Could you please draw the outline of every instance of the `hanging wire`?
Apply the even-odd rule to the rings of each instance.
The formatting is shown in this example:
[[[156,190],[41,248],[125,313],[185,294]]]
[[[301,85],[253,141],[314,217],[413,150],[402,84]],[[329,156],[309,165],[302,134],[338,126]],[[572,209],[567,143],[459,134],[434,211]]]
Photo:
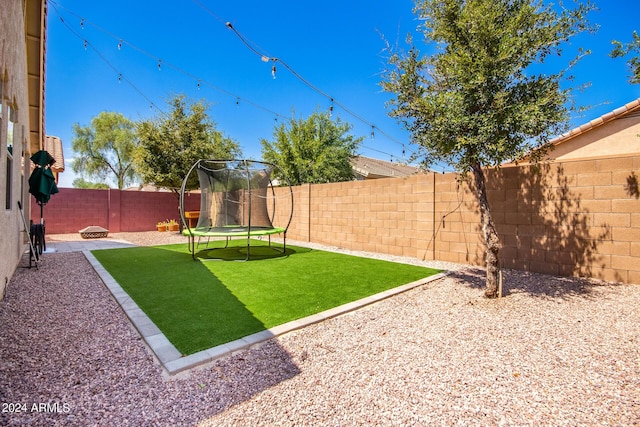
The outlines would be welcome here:
[[[241,97],[217,86],[208,81],[201,78],[144,50],[120,37],[119,37],[90,21],[85,19],[84,22],[90,25],[106,35],[118,41],[118,47],[120,50],[124,44],[139,53],[148,57],[157,62],[158,70],[161,70],[161,64],[166,68],[172,69],[190,78],[200,82],[201,84],[235,99],[237,105],[241,99],[244,103],[278,117],[286,118],[287,117],[252,101]],[[78,36],[65,22],[58,8],[63,9],[70,14],[79,18],[77,14],[64,7],[57,4],[55,0],[48,0],[58,16],[63,23],[74,35]],[[93,46],[94,51],[98,52]]]
[[[63,9],[70,14],[81,20],[81,26],[84,30],[84,24],[90,25],[111,38],[117,40],[117,48],[121,51],[123,44],[140,53],[157,61],[157,67],[160,72],[163,66],[170,68],[186,76],[196,80],[198,90],[202,84],[235,99],[236,105],[239,105],[240,100],[249,105],[273,115],[275,123],[278,123],[278,118],[286,119],[286,117],[266,107],[236,95],[192,74],[177,66],[165,61],[158,57],[119,37],[59,4],[54,0],[48,1],[64,26],[75,36],[83,40],[85,49],[89,47],[118,75],[118,82],[124,81],[149,102],[151,108],[162,112],[132,81],[127,78],[112,64],[89,42],[73,30],[65,21],[58,9]],[[276,64],[279,63],[301,82],[322,96],[328,98],[331,102],[329,112],[331,116],[336,105],[353,117],[372,128],[372,140],[374,128],[380,134],[403,147],[403,159],[404,157],[404,144],[389,135],[362,117],[352,111],[329,95],[324,92],[300,75],[282,59],[271,57],[258,49],[229,22],[223,20],[197,0],[192,0],[209,14],[233,31],[246,47],[259,56],[263,62],[273,62],[272,69],[272,77],[276,79]],[[362,146],[363,148],[389,156],[393,158],[398,156],[370,147]]]
[[[74,36],[83,41],[85,49],[88,47],[92,49],[101,60],[115,72],[118,77],[119,82],[124,81],[130,86],[142,97],[150,103],[150,108],[154,108],[162,113],[162,110],[155,105],[152,100],[148,97],[131,81],[124,76],[105,56],[101,54],[95,46],[85,39],[70,26],[66,23],[56,7],[56,3],[52,1],[49,2],[58,16],[61,22]]]
[[[304,84],[320,95],[330,100],[333,105],[334,103],[347,113],[366,125],[370,126],[377,129],[378,133],[384,136],[391,141],[404,147],[404,144],[383,131],[379,128],[361,116],[352,111],[343,104],[337,101],[332,97],[314,85],[298,73],[284,61],[280,58],[273,58],[261,51],[256,47],[241,33],[229,22],[225,22],[225,26],[230,29],[245,46],[255,54],[261,57],[262,61],[270,60],[279,63],[295,77]],[[192,0],[207,12],[219,20],[221,19],[197,0]],[[275,71],[273,73],[275,79]]]

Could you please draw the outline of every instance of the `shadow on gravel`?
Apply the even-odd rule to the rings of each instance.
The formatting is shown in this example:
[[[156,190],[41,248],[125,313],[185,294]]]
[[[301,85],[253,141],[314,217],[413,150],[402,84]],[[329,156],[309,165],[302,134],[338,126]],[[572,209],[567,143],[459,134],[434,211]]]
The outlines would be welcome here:
[[[242,352],[170,379],[165,379],[140,338],[82,253],[56,253],[48,256],[37,269],[18,269],[9,283],[5,297],[0,306],[0,402],[13,405],[0,412],[0,425],[75,426],[101,425],[170,426],[194,425],[201,420],[209,418],[301,373],[294,356],[273,339],[257,348]],[[28,256],[23,256],[22,265],[28,262]]]
[[[587,297],[595,297],[594,289],[604,286],[611,286],[612,284],[586,278],[564,277],[506,269],[503,272],[503,297],[507,297],[513,293],[525,293],[536,297],[565,298],[574,296]],[[485,286],[485,270],[478,267],[471,267],[464,270],[451,273],[449,277],[457,279],[473,289],[483,290]]]
[[[193,408],[189,422],[204,421],[221,413],[236,405],[241,403],[264,391],[296,376],[301,372],[290,354],[273,339],[261,345],[258,349],[244,352],[234,356],[217,361],[213,366],[203,371],[196,371],[191,374],[191,382],[198,382],[198,392],[204,397],[216,403],[215,405],[205,405],[201,408]],[[182,396],[184,401],[189,401],[188,396]]]

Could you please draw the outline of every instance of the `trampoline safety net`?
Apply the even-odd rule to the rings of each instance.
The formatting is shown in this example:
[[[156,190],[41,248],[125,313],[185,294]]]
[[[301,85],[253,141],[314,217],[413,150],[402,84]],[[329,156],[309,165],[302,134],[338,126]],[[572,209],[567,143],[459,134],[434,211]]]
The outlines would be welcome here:
[[[289,207],[288,218],[280,212],[280,220],[287,225],[274,226],[273,222],[276,214],[276,195],[271,179],[271,175],[276,166],[270,163],[248,160],[202,160],[197,161],[184,179],[181,191],[181,212],[186,235],[206,237],[219,236],[254,236],[285,233],[291,221],[293,208],[293,197],[290,185],[286,200],[280,200],[279,205],[283,203]],[[200,211],[196,228],[190,228],[184,217],[184,195],[188,186],[195,187],[195,171],[197,175],[200,193]]]
[[[197,174],[200,182],[201,198],[200,215],[196,229],[212,229],[222,232],[227,231],[231,232],[242,231],[250,227],[255,230],[273,227],[272,218],[269,214],[268,202],[275,203],[275,197],[268,197],[267,191],[269,190],[271,173],[273,169],[273,165],[248,161],[226,162],[206,161],[201,161],[197,168]],[[272,205],[271,212],[275,213]]]

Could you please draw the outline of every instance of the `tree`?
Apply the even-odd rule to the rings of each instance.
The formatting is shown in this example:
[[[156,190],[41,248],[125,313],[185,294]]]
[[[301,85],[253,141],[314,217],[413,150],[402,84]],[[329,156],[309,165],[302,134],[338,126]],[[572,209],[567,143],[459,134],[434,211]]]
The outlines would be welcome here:
[[[382,86],[387,91],[396,94],[389,104],[390,114],[404,124],[419,147],[418,153],[426,167],[434,161],[443,161],[451,165],[465,178],[470,172],[474,179],[474,189],[479,205],[483,235],[486,246],[486,297],[497,297],[500,241],[493,221],[485,184],[485,169],[532,153],[531,162],[540,159],[549,145],[548,140],[568,128],[570,90],[560,87],[567,71],[584,53],[581,49],[566,69],[553,74],[535,73],[549,56],[560,55],[562,45],[577,34],[590,29],[586,17],[593,5],[578,4],[575,9],[558,9],[535,0],[422,0],[416,3],[415,11],[424,22],[420,29],[427,45],[435,47],[433,55],[423,57],[414,45],[408,52],[392,52]]]
[[[328,113],[315,112],[307,119],[290,119],[287,127],[284,123],[275,127],[272,142],[261,138],[263,160],[276,164],[282,171],[292,185],[299,185],[303,183],[321,183],[345,181],[354,179],[354,174],[350,161],[355,155],[357,149],[363,138],[353,136],[348,134],[352,126],[337,119],[332,121]],[[274,177],[283,178],[275,172]]]
[[[635,56],[628,60],[628,64],[632,74],[629,79],[630,83],[635,84],[640,84],[640,36],[635,30],[632,34],[632,41],[628,43],[624,44],[618,41],[612,41],[614,48],[610,55],[614,58],[623,57],[635,53]]]
[[[71,164],[74,172],[97,178],[104,181],[111,177],[115,177],[117,188],[121,189],[135,180],[136,174],[133,162],[133,154],[137,143],[134,123],[121,114],[114,112],[102,112],[91,120],[90,126],[82,127],[77,123],[73,125],[74,137],[72,141],[72,149],[78,155]]]
[[[105,183],[96,183],[88,181],[82,178],[77,178],[73,180],[72,185],[74,188],[89,189],[109,189],[109,185]]]
[[[188,104],[184,95],[178,95],[167,101],[171,111],[153,119],[139,122],[137,126],[137,132],[140,143],[136,155],[136,164],[143,182],[170,189],[178,196],[184,178],[198,159],[211,159],[215,158],[224,159],[234,158],[242,154],[238,144],[217,130],[215,125],[206,112],[207,107],[203,101]],[[197,184],[197,178],[194,174],[194,180],[188,187],[193,189]]]

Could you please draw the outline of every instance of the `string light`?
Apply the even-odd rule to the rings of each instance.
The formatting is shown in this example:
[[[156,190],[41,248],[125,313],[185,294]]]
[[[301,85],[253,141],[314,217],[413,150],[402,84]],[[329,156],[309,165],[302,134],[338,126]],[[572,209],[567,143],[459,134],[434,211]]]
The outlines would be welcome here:
[[[71,33],[76,37],[81,40],[83,40],[84,48],[90,47],[102,61],[110,67],[114,72],[120,76],[120,80],[124,79],[140,96],[147,100],[150,104],[150,109],[156,108],[158,111],[162,111],[154,104],[152,100],[148,97],[137,87],[133,83],[127,79],[114,67],[112,63],[108,61],[106,57],[99,52],[93,45],[89,44],[87,40],[82,38],[82,37],[75,29],[68,25],[60,14],[58,10],[58,6],[54,0],[48,0],[53,9],[59,17],[60,21],[67,29]]]
[[[197,81],[200,80],[201,84],[205,84],[211,88],[231,97],[235,98],[239,101],[240,97],[232,93],[214,85],[172,64],[162,60],[156,56],[130,43],[89,21],[85,21],[105,34],[119,42],[119,46],[126,43],[130,47],[142,54],[158,61],[160,71],[162,62],[163,64]],[[51,7],[57,14],[60,20],[70,32],[80,38],[80,36],[70,27],[66,24],[58,9],[64,9],[72,15],[81,18],[75,13],[56,3],[56,0],[49,0]],[[243,100],[250,105],[262,110],[275,116],[281,116],[280,114],[249,100]],[[116,69],[92,46],[91,47],[112,69]],[[126,81],[136,89],[144,98],[149,99],[145,95],[140,92],[129,80],[123,77]],[[267,57],[267,61],[272,59]]]
[[[233,30],[236,34],[254,53],[258,54],[263,62],[273,62],[272,69],[272,77],[276,79],[277,71],[276,62],[279,62],[297,78],[305,84],[321,95],[330,99],[329,114],[331,118],[336,105],[340,107],[346,112],[362,122],[371,126],[371,139],[375,139],[375,130],[376,126],[368,122],[363,118],[357,115],[338,102],[332,97],[323,92],[306,80],[280,59],[271,57],[260,52],[253,48],[233,27],[231,23],[228,22],[224,25]],[[162,64],[164,61],[110,33],[102,28],[70,11],[62,6],[57,4],[56,0],[49,0],[52,7],[58,15],[61,22],[73,33],[80,38],[65,22],[63,18],[59,13],[58,8],[62,8],[80,19],[82,30],[85,22],[118,41],[117,45],[117,49],[121,51],[123,43],[125,43],[141,53],[157,60],[157,69],[162,72]],[[129,80],[124,77],[118,70],[85,39],[83,42],[85,51],[90,46],[114,71],[118,73],[118,82],[121,83],[123,79],[143,97],[149,101],[151,109],[155,108],[161,110]],[[241,98],[198,78],[183,70],[169,63],[165,62],[165,64],[179,72],[197,80],[197,87],[199,91],[203,82],[212,88],[221,92],[235,97],[237,107]],[[249,104],[257,108],[261,109],[274,115],[274,122],[278,124],[278,119],[281,115],[258,104],[248,101]],[[402,145],[402,157],[406,155],[404,145],[383,132],[379,129],[377,130],[392,141]],[[368,147],[362,146],[364,148],[388,155],[392,158],[397,156],[388,153]]]
[[[228,21],[225,25],[234,32],[234,33],[244,45],[257,55],[261,57],[262,61],[266,62],[270,59],[272,61],[277,61],[303,83],[319,94],[325,97],[333,100],[333,102],[353,117],[372,127],[371,138],[374,139],[374,130],[375,126],[362,117],[356,114],[337,101],[322,91],[317,87],[304,78],[280,58],[271,58],[267,55],[261,52],[255,47],[229,22]],[[403,145],[403,143],[397,140],[379,129],[378,128],[379,133],[399,145]],[[192,0],[208,13],[217,18],[211,11],[206,8],[196,0]],[[274,65],[272,69],[272,73],[275,79]]]

